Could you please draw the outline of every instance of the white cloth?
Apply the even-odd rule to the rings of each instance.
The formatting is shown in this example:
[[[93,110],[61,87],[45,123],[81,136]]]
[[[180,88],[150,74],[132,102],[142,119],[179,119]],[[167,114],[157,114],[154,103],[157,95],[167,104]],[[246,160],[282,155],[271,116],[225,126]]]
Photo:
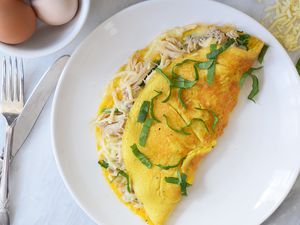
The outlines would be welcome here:
[[[45,107],[29,137],[16,157],[13,162],[12,167],[10,193],[10,208],[12,225],[94,225],[95,223],[79,208],[66,188],[58,172],[53,156],[50,135],[50,116],[52,97]],[[84,38],[88,34],[100,23],[118,11],[130,5],[140,1],[141,0],[92,0],[90,14],[84,28],[73,42],[62,50],[54,54],[40,58],[25,60],[25,64],[26,78],[25,77],[26,97],[31,92],[36,83],[49,65],[57,58],[61,55],[72,52]],[[298,179],[296,184],[288,197],[280,207],[263,225],[300,225],[300,179]],[[256,3],[256,0],[219,0],[245,12],[251,16],[259,20],[263,12],[263,6],[269,1],[263,0],[263,4]],[[4,122],[0,119],[0,138],[2,143],[4,137],[3,129]],[[300,50],[296,53],[290,54],[294,61],[300,56]],[[4,55],[0,52],[0,56]]]

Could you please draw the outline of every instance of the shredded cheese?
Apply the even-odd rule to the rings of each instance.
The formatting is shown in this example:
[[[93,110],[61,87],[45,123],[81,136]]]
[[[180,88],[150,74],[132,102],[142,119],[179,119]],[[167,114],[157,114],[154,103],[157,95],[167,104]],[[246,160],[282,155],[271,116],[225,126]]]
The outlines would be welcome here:
[[[266,8],[265,10],[266,14],[262,20],[262,24],[266,26],[273,34],[283,45],[288,51],[295,51],[300,49],[300,0],[276,0],[275,4]]]

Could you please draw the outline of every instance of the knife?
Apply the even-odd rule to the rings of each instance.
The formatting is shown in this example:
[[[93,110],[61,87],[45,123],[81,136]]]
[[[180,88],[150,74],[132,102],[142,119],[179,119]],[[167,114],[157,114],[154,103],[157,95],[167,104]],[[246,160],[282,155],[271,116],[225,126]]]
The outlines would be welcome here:
[[[45,73],[40,80],[32,92],[26,103],[22,112],[18,118],[14,130],[13,142],[12,151],[12,158],[14,157],[25,141],[30,132],[39,116],[43,108],[46,103],[52,92],[55,88],[65,66],[67,62],[70,57],[69,55],[64,55],[55,61]],[[2,167],[2,160],[0,161],[0,170]],[[1,153],[1,159],[2,159],[2,152]]]

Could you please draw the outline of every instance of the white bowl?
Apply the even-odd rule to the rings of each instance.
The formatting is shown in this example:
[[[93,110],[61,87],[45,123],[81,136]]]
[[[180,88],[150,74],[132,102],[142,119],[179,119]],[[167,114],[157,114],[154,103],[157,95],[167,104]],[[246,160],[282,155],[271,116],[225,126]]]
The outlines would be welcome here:
[[[23,43],[15,45],[11,45],[0,43],[0,51],[4,52],[9,55],[13,55],[22,57],[27,58],[33,58],[42,56],[50,54],[55,52],[59,50],[71,42],[76,36],[79,32],[83,26],[86,20],[89,10],[90,4],[90,0],[79,0],[79,8],[75,16],[69,23],[59,26],[49,26],[39,21],[37,27],[36,31],[30,39]]]

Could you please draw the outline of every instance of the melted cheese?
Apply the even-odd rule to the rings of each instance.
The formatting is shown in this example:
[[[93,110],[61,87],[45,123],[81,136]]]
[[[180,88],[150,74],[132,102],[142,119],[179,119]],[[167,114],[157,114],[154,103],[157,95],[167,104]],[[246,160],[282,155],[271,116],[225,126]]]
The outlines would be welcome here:
[[[287,50],[291,51],[295,51],[300,49],[300,25],[299,27],[300,19],[300,0],[276,0],[276,2],[274,5],[270,6],[265,9],[266,15],[262,20],[262,22],[284,46]]]

